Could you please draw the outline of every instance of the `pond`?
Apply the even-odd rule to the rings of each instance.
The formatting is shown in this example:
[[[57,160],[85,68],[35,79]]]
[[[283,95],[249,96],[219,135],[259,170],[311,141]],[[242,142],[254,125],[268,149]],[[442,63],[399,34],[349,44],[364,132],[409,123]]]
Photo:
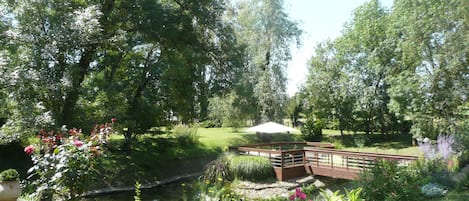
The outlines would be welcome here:
[[[163,185],[150,189],[141,189],[141,201],[161,201],[163,200],[168,201],[179,201],[182,199],[184,190],[182,184],[189,186],[195,182],[197,178],[192,178],[194,179],[189,179],[165,185]],[[117,192],[91,197],[84,198],[82,201],[125,201],[134,200],[135,191],[127,191],[123,192]],[[191,192],[185,192],[186,196],[189,196],[189,194],[194,194]]]

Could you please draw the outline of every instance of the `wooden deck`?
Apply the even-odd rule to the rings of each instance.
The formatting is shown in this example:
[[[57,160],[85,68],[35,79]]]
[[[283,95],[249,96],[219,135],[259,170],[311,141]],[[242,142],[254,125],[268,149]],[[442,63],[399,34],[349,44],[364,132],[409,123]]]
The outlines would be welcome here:
[[[230,148],[236,151],[241,155],[255,155],[269,158],[273,166],[278,180],[282,181],[307,175],[308,174],[318,175],[352,180],[357,179],[361,172],[372,167],[375,161],[379,159],[399,161],[399,165],[407,165],[419,158],[415,156],[409,156],[385,154],[380,154],[359,152],[335,150],[332,145],[327,143],[305,142],[280,142],[276,143],[254,144]]]

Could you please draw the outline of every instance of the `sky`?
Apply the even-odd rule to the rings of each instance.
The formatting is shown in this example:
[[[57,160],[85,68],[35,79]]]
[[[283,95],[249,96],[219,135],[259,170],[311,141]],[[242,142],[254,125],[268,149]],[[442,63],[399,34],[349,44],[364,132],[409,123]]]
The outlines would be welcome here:
[[[285,9],[291,19],[296,21],[299,23],[299,27],[303,30],[302,43],[303,44],[300,48],[292,47],[291,51],[292,55],[292,59],[289,63],[288,70],[288,80],[287,93],[291,96],[298,91],[298,87],[305,82],[308,71],[307,68],[307,63],[314,53],[314,49],[319,42],[325,41],[328,39],[334,39],[341,35],[341,32],[345,23],[351,20],[354,9],[368,1],[366,0],[284,0],[285,4]],[[392,6],[393,0],[380,0],[382,5],[389,8]]]

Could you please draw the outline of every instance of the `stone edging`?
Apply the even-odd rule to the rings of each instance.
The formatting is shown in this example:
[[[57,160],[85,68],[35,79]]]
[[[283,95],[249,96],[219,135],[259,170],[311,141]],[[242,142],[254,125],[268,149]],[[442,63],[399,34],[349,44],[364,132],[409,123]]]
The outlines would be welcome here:
[[[199,176],[203,174],[203,172],[196,172],[198,173],[194,173],[177,176],[150,183],[144,184],[143,183],[140,189],[149,189],[157,187],[161,185],[167,184],[179,181],[186,179],[195,177]],[[134,191],[136,187],[132,186],[128,186],[124,187],[111,187],[93,190],[87,192],[82,195],[86,197],[89,196],[95,196],[99,195],[112,193],[117,192]]]

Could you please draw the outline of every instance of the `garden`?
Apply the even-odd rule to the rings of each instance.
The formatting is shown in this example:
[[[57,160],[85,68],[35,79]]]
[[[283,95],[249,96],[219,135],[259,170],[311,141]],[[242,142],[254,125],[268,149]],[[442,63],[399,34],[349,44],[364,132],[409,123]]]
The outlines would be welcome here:
[[[25,175],[20,176],[15,169],[11,180],[21,180],[22,193],[21,200],[51,199],[80,200],[112,200],[117,198],[96,195],[81,197],[89,191],[111,187],[133,187],[136,191],[127,189],[123,193],[114,192],[117,196],[126,200],[139,198],[152,199],[152,194],[159,194],[175,200],[240,200],[399,200],[464,200],[467,195],[469,168],[464,166],[459,162],[454,140],[451,136],[440,136],[436,142],[422,142],[417,146],[413,146],[408,136],[400,136],[386,139],[387,143],[382,143],[381,134],[368,135],[360,134],[340,136],[339,131],[324,130],[323,142],[333,143],[337,149],[369,152],[418,155],[422,158],[408,167],[404,167],[392,162],[378,161],[372,169],[366,172],[356,181],[332,180],[325,186],[316,186],[313,182],[297,183],[278,188],[272,193],[251,198],[242,186],[267,186],[278,183],[275,178],[272,165],[267,158],[254,156],[239,156],[228,153],[228,145],[240,145],[256,143],[262,141],[255,134],[224,128],[202,128],[183,126],[177,126],[168,133],[148,134],[141,136],[132,144],[133,150],[129,155],[122,149],[123,137],[113,130],[114,122],[95,126],[95,130],[87,137],[78,129],[70,129],[67,133],[42,131],[31,141],[35,144],[24,147],[25,154],[31,157],[32,165]],[[152,190],[141,188],[153,182],[180,175],[186,175],[197,172],[201,173],[157,187]],[[305,135],[298,133],[291,134],[274,134],[272,141],[301,141]],[[357,140],[347,144],[352,138],[366,138],[366,143]],[[19,171],[28,167],[18,167]]]
[[[468,200],[469,150],[469,76],[467,0],[397,0],[390,2],[376,0],[356,1],[335,34],[326,34],[322,41],[309,39],[303,23],[290,16],[289,2],[278,0],[149,0],[133,1],[111,0],[100,1],[81,0],[15,1],[0,1],[0,192],[1,200],[229,200],[432,200]],[[311,175],[284,181],[276,181],[278,165],[264,157],[231,154],[236,146],[263,142],[328,143],[329,153],[357,152],[355,156],[335,157],[330,154],[330,165],[355,163],[352,168],[362,167],[354,181]],[[270,134],[246,132],[247,127],[274,121],[298,129],[294,132]],[[413,163],[360,159],[362,152],[393,155],[410,155]],[[298,170],[312,163],[306,164],[307,152],[304,148],[303,154],[282,152],[279,158],[282,169],[285,155]],[[334,20],[341,13],[338,6],[352,6],[340,2],[326,12],[335,16],[306,17],[307,22]],[[301,7],[308,14],[331,1],[305,1],[291,7]],[[306,52],[312,52],[301,65],[291,61]],[[326,33],[331,25],[308,34]],[[316,160],[326,160],[324,154],[316,153]],[[294,51],[306,43],[308,50]],[[301,81],[301,85],[292,87],[292,81]],[[301,156],[303,164],[296,164]]]

